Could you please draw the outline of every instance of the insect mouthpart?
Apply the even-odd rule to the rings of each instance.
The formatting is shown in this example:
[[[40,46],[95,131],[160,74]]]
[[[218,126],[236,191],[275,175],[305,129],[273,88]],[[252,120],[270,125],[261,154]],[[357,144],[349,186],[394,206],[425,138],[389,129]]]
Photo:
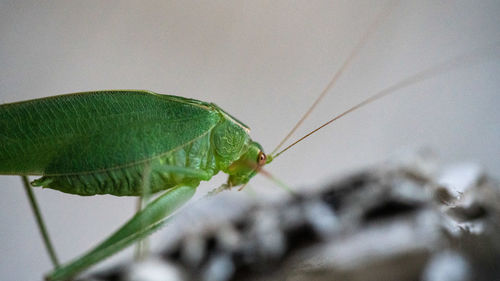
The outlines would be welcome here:
[[[251,177],[241,176],[234,175],[230,175],[228,178],[227,185],[231,187],[247,184]]]
[[[271,154],[267,155],[266,154],[266,158],[265,165],[266,165],[272,162],[274,159],[273,155],[269,155]]]

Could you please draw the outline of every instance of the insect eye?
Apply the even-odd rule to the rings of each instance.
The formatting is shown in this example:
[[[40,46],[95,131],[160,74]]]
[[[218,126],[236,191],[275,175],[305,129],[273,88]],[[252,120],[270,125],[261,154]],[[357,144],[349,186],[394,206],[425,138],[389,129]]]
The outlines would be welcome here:
[[[261,151],[262,152],[259,152],[257,160],[258,161],[258,165],[261,166],[265,164],[266,163],[266,159],[267,159],[266,155]]]

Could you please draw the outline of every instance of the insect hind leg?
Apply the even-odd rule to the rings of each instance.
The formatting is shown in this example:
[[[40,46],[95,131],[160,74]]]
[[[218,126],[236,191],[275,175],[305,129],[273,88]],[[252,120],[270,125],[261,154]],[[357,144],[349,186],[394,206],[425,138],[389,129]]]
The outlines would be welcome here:
[[[60,266],[46,276],[46,280],[51,281],[60,281],[69,279],[91,266],[134,243],[158,229],[166,223],[170,215],[184,204],[194,195],[197,187],[183,185],[173,187],[157,198],[150,203],[110,236],[94,248],[82,256],[66,264]]]
[[[27,176],[21,176],[22,182],[30,203],[31,208],[35,216],[39,230],[45,245],[47,252],[55,269],[59,266],[59,262],[55,251],[49,235],[45,225],[44,221],[34,194],[31,188],[32,188],[30,184]]]

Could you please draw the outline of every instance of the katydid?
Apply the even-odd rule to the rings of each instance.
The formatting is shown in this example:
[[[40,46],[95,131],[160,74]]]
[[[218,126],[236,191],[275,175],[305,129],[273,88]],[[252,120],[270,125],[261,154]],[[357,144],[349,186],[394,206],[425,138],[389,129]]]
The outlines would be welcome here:
[[[95,262],[154,230],[167,215],[190,198],[201,181],[208,180],[220,171],[230,174],[227,186],[236,186],[246,183],[258,170],[249,162],[261,167],[268,161],[259,144],[251,140],[248,134],[249,128],[214,104],[175,96],[161,95],[144,91],[101,91],[66,95],[2,105],[0,109],[0,174],[41,175],[32,185],[59,190],[63,192],[80,195],[111,194],[118,196],[139,196],[143,194],[143,179],[148,178],[148,192],[168,191],[139,213],[91,254],[74,264],[57,270],[49,279],[63,280]]]
[[[154,231],[164,223],[166,217],[191,197],[200,181],[208,180],[219,171],[227,173],[229,177],[226,187],[245,184],[266,164],[270,162],[288,148],[266,155],[259,144],[250,139],[248,127],[214,104],[180,97],[161,95],[144,91],[99,91],[52,97],[4,105],[0,105],[0,174],[41,175],[32,185],[50,188],[78,195],[111,194],[119,196],[141,195],[145,192],[166,191],[101,244],[82,257],[58,268],[47,277],[51,280],[64,280]],[[383,96],[452,68],[455,64],[447,62],[419,73],[389,87],[339,115],[340,117]],[[365,40],[363,38],[339,72],[345,69]],[[335,76],[323,93],[329,90],[339,76]]]

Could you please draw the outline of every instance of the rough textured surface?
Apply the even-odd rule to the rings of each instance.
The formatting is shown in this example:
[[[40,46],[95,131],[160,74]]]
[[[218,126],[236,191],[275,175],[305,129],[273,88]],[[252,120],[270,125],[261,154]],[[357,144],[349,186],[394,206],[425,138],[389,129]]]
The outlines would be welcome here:
[[[431,162],[418,157],[413,157],[380,166],[358,173],[326,186],[314,193],[300,194],[279,203],[258,204],[231,191],[200,201],[187,211],[180,213],[168,228],[164,249],[142,262],[126,265],[90,276],[81,280],[319,280],[424,280],[429,281],[500,280],[500,238],[500,188],[498,183],[488,177],[478,165],[462,164],[437,169]]]

